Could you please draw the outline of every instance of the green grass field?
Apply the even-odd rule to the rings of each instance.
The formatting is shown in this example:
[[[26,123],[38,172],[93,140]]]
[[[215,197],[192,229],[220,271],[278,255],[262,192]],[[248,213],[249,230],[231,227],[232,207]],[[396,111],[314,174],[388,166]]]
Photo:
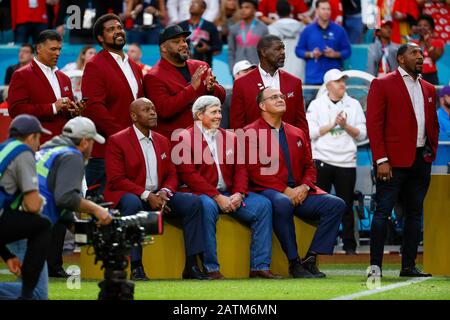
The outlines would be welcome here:
[[[238,300],[327,300],[368,291],[366,284],[365,271],[368,265],[356,264],[325,264],[320,267],[328,276],[324,279],[287,279],[277,280],[251,279],[212,281],[180,280],[154,280],[145,283],[141,282],[135,284],[135,299],[146,300]],[[450,277],[434,277],[423,282],[411,284],[386,291],[352,298],[356,299],[381,300],[450,300]],[[96,300],[99,290],[97,281],[81,280],[81,288],[72,290],[66,288],[66,280],[51,279],[49,285],[49,299],[54,300]],[[381,283],[382,287],[403,283],[411,278],[398,278],[399,265],[395,264],[384,265],[383,276]],[[0,274],[0,281],[14,281],[13,275]],[[5,269],[5,265],[0,265],[0,269]]]

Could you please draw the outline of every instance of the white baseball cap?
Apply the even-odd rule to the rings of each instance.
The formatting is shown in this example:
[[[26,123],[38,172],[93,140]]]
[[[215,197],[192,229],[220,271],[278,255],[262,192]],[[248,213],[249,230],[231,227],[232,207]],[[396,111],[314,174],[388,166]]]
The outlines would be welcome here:
[[[89,118],[79,116],[74,118],[73,118],[66,123],[62,131],[62,135],[71,138],[75,138],[80,139],[85,138],[92,139],[96,142],[100,144],[105,144],[105,138],[97,133],[95,125]]]
[[[252,68],[252,69],[256,67],[256,65],[252,64],[247,60],[241,60],[234,65],[233,70],[233,77],[236,77],[237,74],[242,71]]]
[[[335,81],[340,79],[344,77],[347,78],[349,77],[346,75],[341,71],[337,69],[331,69],[325,73],[324,76],[323,81],[324,79],[324,84],[326,84],[331,81]]]

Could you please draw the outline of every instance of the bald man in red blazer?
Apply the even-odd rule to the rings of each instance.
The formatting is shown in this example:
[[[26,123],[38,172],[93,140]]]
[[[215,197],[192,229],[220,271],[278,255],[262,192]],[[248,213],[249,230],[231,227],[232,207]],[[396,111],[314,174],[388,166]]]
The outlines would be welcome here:
[[[63,127],[71,117],[70,113],[63,109],[56,114],[54,114],[53,104],[58,100],[48,80],[34,59],[29,64],[21,68],[14,73],[11,80],[8,95],[8,107],[9,115],[13,118],[21,114],[30,114],[36,116],[44,127],[52,132],[52,136],[43,135],[40,142],[43,143],[55,136],[61,134]],[[70,79],[62,72],[58,70],[55,73],[58,81],[61,93],[61,98],[67,98],[73,101],[74,98]]]
[[[119,209],[122,215],[132,215],[142,210],[163,210],[163,204],[171,210],[168,217],[177,215],[182,217],[186,259],[186,265],[182,278],[207,279],[196,265],[196,255],[202,254],[204,250],[202,228],[201,205],[198,197],[189,193],[177,192],[178,180],[175,167],[171,160],[171,146],[168,139],[152,130],[157,125],[157,116],[153,103],[144,97],[136,100],[131,104],[130,112],[133,125],[113,135],[108,139],[105,157],[107,180],[104,196],[106,201],[112,201],[115,207]],[[147,280],[142,263],[142,249],[138,248],[131,251],[131,259],[132,279],[139,280]],[[145,155],[143,150],[148,150]],[[142,146],[147,145],[147,149]]]
[[[249,188],[268,198],[272,202],[273,212],[273,223],[274,231],[289,261],[289,272],[295,278],[318,278],[326,276],[318,270],[316,263],[316,254],[332,255],[341,219],[346,209],[345,201],[326,193],[315,185],[317,173],[311,155],[309,138],[303,130],[283,121],[282,117],[286,109],[286,103],[282,98],[281,90],[267,88],[259,93],[257,100],[261,113],[261,117],[244,128],[247,139],[246,145],[247,165],[250,181]],[[301,260],[298,254],[294,223],[294,215],[303,219],[319,221],[315,235],[306,256]]]
[[[376,276],[381,276],[384,247],[388,220],[391,215],[392,210],[398,199],[402,200],[405,223],[402,251],[402,268],[399,276],[410,277],[427,277],[432,275],[423,272],[415,267],[415,261],[420,240],[423,204],[431,178],[431,163],[435,158],[438,145],[439,125],[436,110],[436,94],[434,86],[420,77],[424,58],[422,50],[417,44],[409,43],[399,47],[397,53],[398,69],[382,78],[373,80],[369,90],[367,102],[367,129],[377,178],[376,185],[377,206],[371,225],[371,272]]]

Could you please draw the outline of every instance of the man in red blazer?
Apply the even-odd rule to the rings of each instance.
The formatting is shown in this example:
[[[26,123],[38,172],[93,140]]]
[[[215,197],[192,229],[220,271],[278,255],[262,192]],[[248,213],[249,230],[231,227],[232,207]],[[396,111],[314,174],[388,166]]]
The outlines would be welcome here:
[[[192,105],[197,98],[205,94],[217,96],[223,104],[225,97],[225,89],[216,81],[211,69],[207,63],[197,60],[189,59],[189,47],[186,41],[186,37],[192,33],[188,31],[184,31],[179,25],[168,26],[161,34],[159,40],[161,60],[144,76],[144,84],[146,97],[154,102],[159,118],[158,126],[155,130],[170,139],[172,132],[177,129],[183,129],[189,127],[193,123],[191,111]]]
[[[136,98],[143,97],[144,93],[142,83],[143,79],[140,67],[124,53],[123,48],[126,43],[126,37],[123,25],[119,17],[113,14],[106,14],[97,19],[93,27],[95,40],[104,48],[87,63],[83,73],[81,90],[84,98],[88,99],[86,110],[83,114],[94,122],[100,134],[106,138],[131,125],[128,107]],[[104,165],[105,145],[95,145],[88,165],[86,169],[86,178],[88,186],[102,185],[96,192],[102,193],[106,181]]]
[[[431,164],[435,157],[438,144],[439,126],[436,110],[436,94],[434,86],[420,78],[424,58],[421,48],[415,44],[408,43],[400,47],[397,53],[398,69],[383,78],[373,80],[368,94],[367,127],[377,179],[376,186],[377,207],[373,219],[371,227],[371,274],[381,275],[381,271],[385,239],[387,230],[387,223],[398,197],[408,200],[404,202],[405,220],[405,227],[403,236],[402,257],[402,269],[399,276],[432,276],[418,270],[415,266],[415,260],[420,239],[423,203],[430,182]]]
[[[59,34],[52,30],[45,30],[39,34],[36,46],[37,51],[37,55],[30,63],[14,72],[10,85],[8,93],[8,107],[10,116],[13,118],[21,114],[30,114],[35,116],[39,119],[43,126],[51,131],[55,135],[61,132],[64,125],[73,115],[78,115],[85,105],[82,101],[75,104],[70,79],[56,67],[57,62],[61,52],[62,44],[62,40]],[[42,138],[42,144],[53,136],[48,136]]]
[[[289,271],[294,278],[320,278],[326,276],[316,267],[316,254],[332,254],[341,219],[346,210],[346,206],[343,200],[332,195],[327,194],[315,185],[317,173],[313,163],[308,136],[300,129],[281,120],[286,110],[285,96],[278,89],[265,88],[258,94],[257,102],[261,110],[261,117],[249,125],[245,127],[247,158],[247,166],[250,182],[250,190],[256,191],[267,198],[272,202],[274,231],[289,261]],[[294,223],[294,215],[303,219],[319,221],[315,235],[307,254],[304,258],[300,259],[298,255]]]
[[[261,90],[266,87],[271,87],[281,91],[286,97],[286,111],[283,117],[284,121],[303,130],[309,138],[309,131],[304,108],[302,90],[302,83],[300,79],[281,69],[284,65],[285,57],[285,47],[281,39],[274,35],[267,35],[260,40],[258,44],[258,54],[260,61],[258,68],[256,68],[244,76],[236,80],[233,87],[232,99],[230,113],[230,127],[234,129],[242,128],[260,118],[260,110],[256,102],[256,97]]]
[[[187,185],[187,190],[199,195],[202,203],[203,223],[205,239],[205,252],[203,262],[204,269],[212,279],[223,279],[216,253],[216,223],[219,217],[219,213],[229,214],[239,220],[249,224],[252,230],[252,236],[250,252],[250,277],[259,277],[272,279],[281,277],[270,273],[272,238],[272,213],[270,201],[256,193],[248,192],[248,178],[245,166],[245,155],[239,153],[245,150],[238,147],[238,141],[236,135],[219,127],[221,119],[221,101],[213,96],[202,96],[195,101],[192,110],[195,122],[189,129],[182,131],[178,137],[179,143],[173,148],[173,155],[180,158],[174,158],[181,181]]]
[[[159,210],[164,211],[165,217],[182,216],[186,257],[186,265],[183,274],[183,278],[190,279],[208,279],[198,268],[196,262],[196,256],[203,253],[204,249],[202,229],[201,204],[198,197],[189,193],[176,192],[178,181],[175,167],[171,160],[171,148],[169,140],[152,130],[157,124],[157,115],[153,103],[145,98],[139,98],[130,105],[130,114],[133,125],[111,136],[108,141],[105,155],[107,180],[105,192],[105,200],[110,201],[120,210],[122,215],[132,215],[142,210]],[[132,249],[131,256],[131,280],[147,280],[142,263],[142,247]]]

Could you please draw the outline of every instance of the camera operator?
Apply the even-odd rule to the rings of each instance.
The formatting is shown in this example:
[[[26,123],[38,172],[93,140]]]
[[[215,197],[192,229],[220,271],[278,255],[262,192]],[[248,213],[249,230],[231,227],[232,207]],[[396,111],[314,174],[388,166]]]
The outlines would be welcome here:
[[[22,283],[0,283],[0,299],[14,299],[19,297],[23,299],[33,299],[35,288],[39,287],[38,281],[45,262],[46,252],[50,239],[50,221],[39,213],[43,210],[44,202],[38,191],[38,181],[34,156],[40,144],[41,133],[51,134],[51,132],[43,128],[37,118],[30,115],[24,114],[15,118],[12,122],[9,129],[9,139],[0,144],[0,255],[6,263],[10,271],[22,279]],[[26,251],[23,245],[24,252],[15,252],[16,256],[9,251],[6,245],[22,239],[28,239]],[[18,256],[22,259],[21,263]]]
[[[63,268],[62,254],[66,229],[73,221],[74,217],[73,212],[80,212],[92,214],[98,219],[98,225],[110,224],[112,218],[106,209],[82,197],[81,192],[81,187],[86,165],[95,142],[103,144],[106,140],[97,133],[94,123],[90,119],[83,117],[77,117],[68,121],[63,128],[62,134],[45,143],[36,155],[37,168],[40,192],[46,198],[46,203],[43,214],[49,217],[53,225],[51,242],[47,257],[49,276],[58,277],[68,277]]]

